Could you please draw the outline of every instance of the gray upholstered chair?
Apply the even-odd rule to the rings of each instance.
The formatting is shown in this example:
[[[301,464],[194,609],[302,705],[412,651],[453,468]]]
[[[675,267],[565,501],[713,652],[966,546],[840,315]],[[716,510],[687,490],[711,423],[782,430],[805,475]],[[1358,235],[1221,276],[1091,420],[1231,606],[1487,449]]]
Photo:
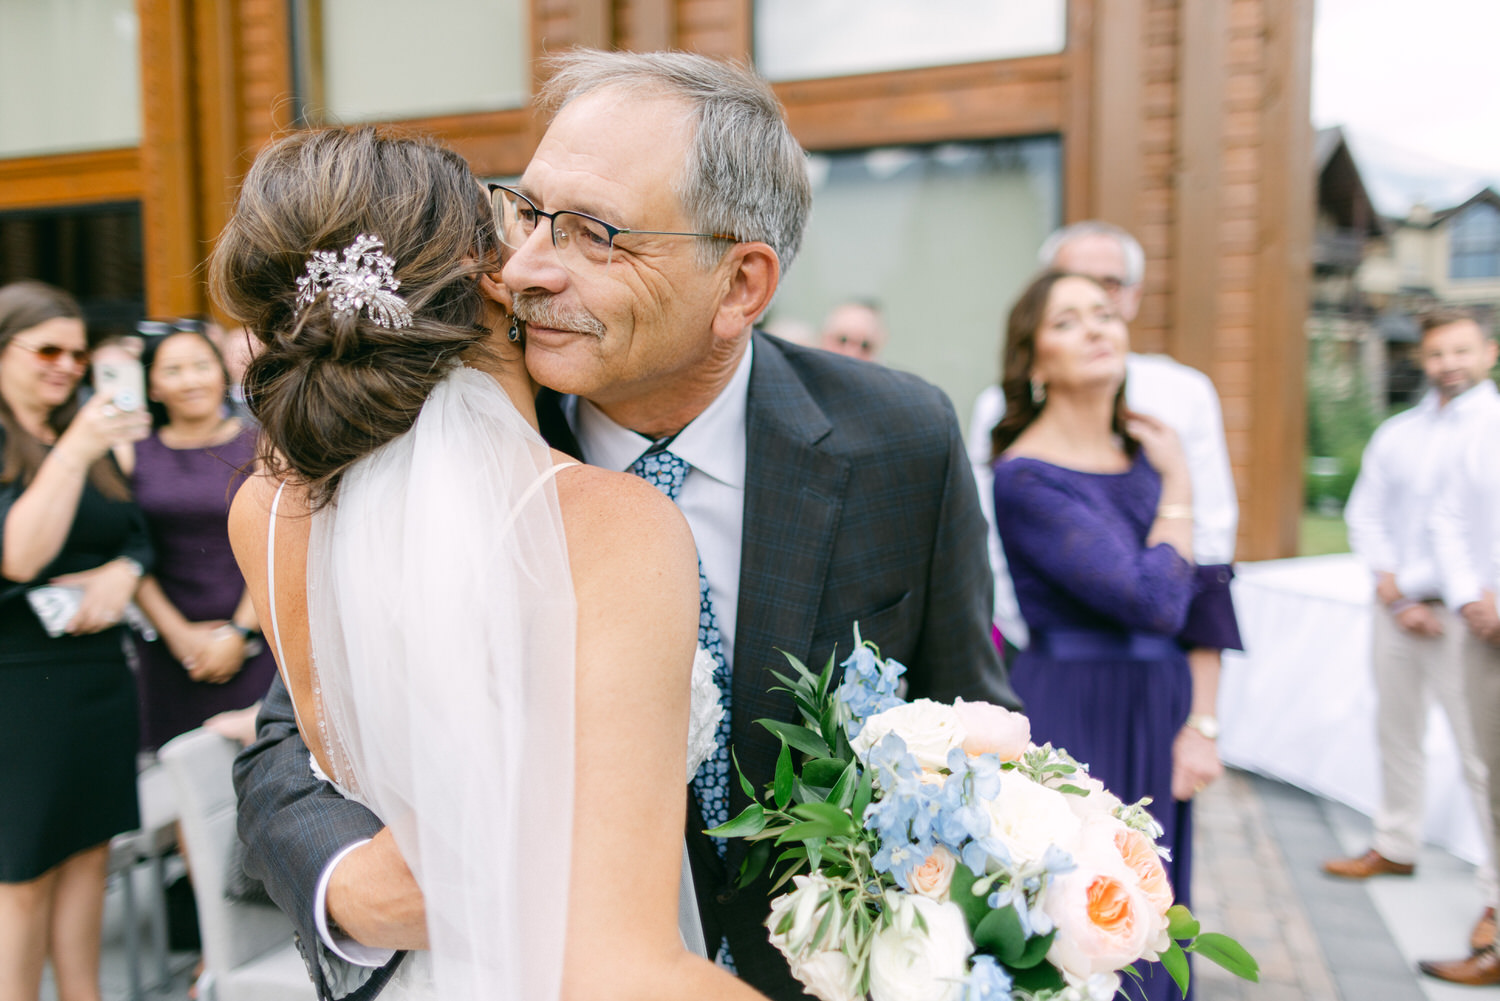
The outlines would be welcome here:
[[[199,729],[178,736],[160,749],[159,758],[175,785],[183,840],[190,866],[202,940],[204,974],[200,982],[202,1001],[314,1001],[316,995],[293,943],[291,922],[275,906],[232,899],[226,892],[237,837],[231,769],[238,745],[224,737]]]

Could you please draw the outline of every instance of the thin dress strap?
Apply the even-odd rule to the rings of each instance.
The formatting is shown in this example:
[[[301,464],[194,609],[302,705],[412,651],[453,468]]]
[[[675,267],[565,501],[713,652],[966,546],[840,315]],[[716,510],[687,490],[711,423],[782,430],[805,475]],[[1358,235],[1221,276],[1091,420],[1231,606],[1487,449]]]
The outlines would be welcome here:
[[[291,686],[288,669],[281,638],[277,612],[275,566],[275,538],[278,507],[287,481],[283,480],[278,487],[271,506],[267,540],[267,577],[268,607],[272,637],[275,644],[277,665],[289,697],[298,727],[305,735],[308,731],[303,727],[295,698],[291,697]]]
[[[554,478],[563,470],[581,464],[575,461],[568,461],[555,464],[542,472],[524,491],[513,506],[510,514],[500,528],[498,533],[502,536],[510,530],[521,511],[525,506],[547,483]]]

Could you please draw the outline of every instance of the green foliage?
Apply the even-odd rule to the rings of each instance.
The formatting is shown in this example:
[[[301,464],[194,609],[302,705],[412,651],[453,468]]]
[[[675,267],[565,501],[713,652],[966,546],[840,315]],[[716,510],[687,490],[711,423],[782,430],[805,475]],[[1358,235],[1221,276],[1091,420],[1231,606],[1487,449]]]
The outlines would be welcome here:
[[[1309,370],[1307,406],[1307,456],[1314,458],[1331,458],[1337,461],[1337,470],[1330,474],[1315,473],[1310,465],[1304,476],[1306,506],[1319,510],[1340,508],[1346,503],[1359,469],[1364,448],[1383,416],[1370,405],[1370,396],[1361,380],[1353,379],[1343,382],[1320,375],[1317,368]]]

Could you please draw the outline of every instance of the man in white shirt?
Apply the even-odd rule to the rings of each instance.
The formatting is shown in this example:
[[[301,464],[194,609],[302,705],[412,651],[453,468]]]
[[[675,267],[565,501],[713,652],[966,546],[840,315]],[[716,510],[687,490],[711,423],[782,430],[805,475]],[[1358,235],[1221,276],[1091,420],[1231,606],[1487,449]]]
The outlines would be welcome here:
[[[1500,618],[1496,606],[1496,594],[1500,592],[1500,465],[1495,460],[1495,442],[1500,439],[1500,408],[1491,408],[1467,437],[1459,463],[1440,484],[1431,519],[1433,545],[1441,576],[1444,602],[1463,619],[1463,628],[1453,629],[1459,638],[1465,692],[1477,747],[1490,776],[1487,809],[1481,811],[1481,823],[1489,832],[1493,846],[1500,838],[1500,746]],[[1429,975],[1454,982],[1472,985],[1500,985],[1500,962],[1495,943],[1495,914],[1500,895],[1492,880],[1485,898],[1488,904],[1470,941],[1471,955],[1455,961],[1421,961],[1418,966]],[[1488,342],[1490,357],[1494,356],[1495,344]]]
[[[1126,398],[1130,408],[1163,420],[1179,435],[1188,463],[1193,487],[1194,549],[1200,568],[1200,584],[1209,596],[1194,606],[1184,638],[1195,644],[1189,656],[1193,680],[1193,709],[1179,737],[1177,760],[1188,754],[1196,766],[1181,771],[1195,776],[1190,786],[1180,791],[1184,800],[1201,789],[1201,777],[1221,774],[1216,743],[1218,728],[1215,712],[1221,648],[1239,648],[1239,635],[1228,593],[1238,522],[1237,496],[1224,434],[1219,398],[1209,377],[1166,356],[1131,353],[1127,360]],[[1129,232],[1106,222],[1091,220],[1072,224],[1049,235],[1037,253],[1042,266],[1088,276],[1103,288],[1127,325],[1135,319],[1141,302],[1145,264],[1143,247]],[[990,524],[989,551],[995,578],[995,623],[1005,641],[1016,647],[1026,647],[1029,636],[1017,602],[994,525],[990,433],[1005,412],[1002,388],[993,384],[980,394],[971,417],[968,446],[983,511]]]
[[[1422,836],[1424,744],[1429,699],[1442,706],[1452,724],[1466,779],[1482,816],[1487,813],[1486,778],[1464,694],[1461,668],[1464,621],[1442,607],[1443,584],[1430,528],[1441,481],[1457,466],[1464,443],[1500,405],[1500,396],[1488,376],[1496,360],[1496,345],[1467,316],[1446,309],[1423,316],[1419,357],[1431,387],[1416,407],[1389,419],[1378,428],[1367,447],[1346,512],[1351,548],[1373,572],[1378,605],[1373,616],[1372,658],[1377,694],[1377,738],[1381,756],[1382,800],[1376,813],[1373,846],[1361,856],[1325,862],[1326,873],[1349,879],[1412,874]],[[1495,894],[1493,851],[1489,848],[1478,879],[1487,899]]]

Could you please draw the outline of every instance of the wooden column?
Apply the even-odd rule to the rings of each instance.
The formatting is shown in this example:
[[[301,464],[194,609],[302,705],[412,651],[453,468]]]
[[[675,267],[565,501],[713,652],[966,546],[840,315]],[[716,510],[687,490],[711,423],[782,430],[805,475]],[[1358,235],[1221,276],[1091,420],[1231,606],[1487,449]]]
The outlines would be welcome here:
[[[1310,85],[1313,0],[1261,0],[1265,31],[1266,91],[1263,107],[1262,176],[1256,282],[1253,380],[1253,417],[1245,514],[1248,522],[1242,559],[1263,559],[1293,555],[1297,550],[1305,433],[1305,329],[1314,205],[1314,179],[1311,163]]]
[[[1223,140],[1229,0],[1191,0],[1181,5],[1180,38],[1190,41],[1178,44],[1179,59],[1176,168],[1173,179],[1173,255],[1175,267],[1166,342],[1168,351],[1176,360],[1211,374],[1219,315]]]
[[[137,0],[140,31],[143,121],[141,151],[142,211],[147,309],[149,315],[167,316],[200,313],[206,305],[200,283],[192,279],[200,261],[198,194],[192,88],[192,41],[189,0]]]
[[[1071,219],[1092,217],[1106,220],[1135,233],[1138,227],[1138,199],[1142,188],[1141,137],[1143,132],[1144,0],[1094,0],[1094,23],[1108,28],[1092,32],[1093,65],[1091,129],[1092,139],[1088,149],[1091,198],[1087,215]]]

